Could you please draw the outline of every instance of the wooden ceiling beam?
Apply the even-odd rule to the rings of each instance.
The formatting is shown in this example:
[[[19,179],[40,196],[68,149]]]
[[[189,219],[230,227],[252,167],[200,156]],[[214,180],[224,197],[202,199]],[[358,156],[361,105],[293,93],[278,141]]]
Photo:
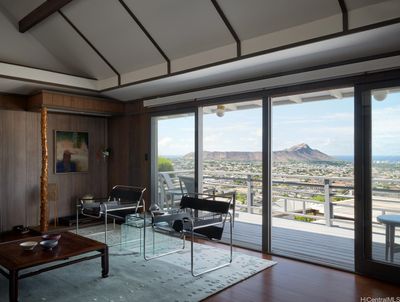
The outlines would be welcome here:
[[[19,21],[19,32],[23,33],[29,30],[39,23],[41,22],[73,0],[47,0]]]
[[[349,29],[349,19],[347,6],[345,0],[338,0],[341,9],[342,15],[342,20],[343,32],[347,32]]]
[[[238,35],[231,24],[220,6],[217,1],[218,0],[211,0],[211,1],[222,20],[231,34],[235,41],[237,46],[237,57],[240,57],[242,53],[241,48],[241,41]]]

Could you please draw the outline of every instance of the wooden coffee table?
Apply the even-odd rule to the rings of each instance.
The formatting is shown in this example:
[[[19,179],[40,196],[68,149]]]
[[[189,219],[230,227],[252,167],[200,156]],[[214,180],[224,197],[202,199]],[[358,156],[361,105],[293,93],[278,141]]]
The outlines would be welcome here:
[[[108,276],[109,267],[108,256],[108,247],[106,244],[64,231],[61,235],[58,246],[50,250],[45,250],[39,245],[32,251],[25,251],[18,245],[22,242],[27,241],[41,241],[41,237],[33,237],[22,240],[5,243],[0,244],[0,273],[9,279],[9,301],[14,302],[18,301],[18,280],[36,275],[48,271],[92,259],[101,257],[102,277],[104,278]],[[56,264],[50,265],[38,270],[20,274],[21,270],[60,261],[63,261]],[[69,260],[72,257],[81,256],[91,252],[97,252],[93,255],[79,257]]]

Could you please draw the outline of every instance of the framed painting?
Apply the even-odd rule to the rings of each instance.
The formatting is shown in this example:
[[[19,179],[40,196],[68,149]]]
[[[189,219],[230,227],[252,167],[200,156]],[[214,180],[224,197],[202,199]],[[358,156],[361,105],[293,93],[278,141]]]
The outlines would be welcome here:
[[[88,172],[89,160],[89,136],[87,132],[58,131],[55,131],[55,157],[55,173],[71,173]]]

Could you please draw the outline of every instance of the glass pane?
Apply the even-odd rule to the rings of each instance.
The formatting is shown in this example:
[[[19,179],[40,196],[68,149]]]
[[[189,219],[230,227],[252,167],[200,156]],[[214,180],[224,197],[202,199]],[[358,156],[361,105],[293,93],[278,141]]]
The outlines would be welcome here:
[[[395,87],[378,90],[371,91],[372,137],[372,241],[372,255],[373,259],[386,262],[400,266],[400,117],[400,87]]]
[[[354,271],[354,184],[353,180],[354,130],[354,109],[353,88],[339,89],[273,98],[272,127],[272,227],[271,249],[275,253],[285,255]]]
[[[234,240],[236,244],[257,249],[261,249],[262,175],[262,99],[244,102],[204,107],[203,112],[203,160],[202,171],[203,175],[202,184],[204,192],[221,194],[235,192],[236,198],[234,233]]]
[[[157,142],[153,149],[153,167],[154,171],[153,176],[153,181],[155,189],[153,193],[153,198],[156,202],[157,206],[164,210],[172,208],[178,207],[183,193],[194,191],[194,181],[195,173],[194,169],[195,163],[194,155],[195,149],[195,126],[194,113],[186,113],[188,114],[171,115],[153,118],[153,135],[155,138],[153,141]]]

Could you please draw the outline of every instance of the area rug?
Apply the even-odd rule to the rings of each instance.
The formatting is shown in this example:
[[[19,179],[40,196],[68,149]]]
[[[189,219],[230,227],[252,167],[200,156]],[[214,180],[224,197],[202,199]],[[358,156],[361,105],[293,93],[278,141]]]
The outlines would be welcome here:
[[[100,277],[101,273],[100,260],[96,259],[45,273],[29,278],[20,280],[19,285],[20,301],[24,302],[53,301],[68,302],[105,301],[112,302],[153,301],[184,302],[200,301],[261,271],[272,266],[276,263],[240,253],[234,253],[232,265],[198,277],[193,277],[190,273],[190,245],[180,252],[148,261],[144,260],[137,247],[138,242],[133,242],[132,245],[114,246],[110,249],[110,272],[109,277],[104,279]],[[195,244],[196,258],[196,269],[201,270],[225,262],[228,258],[228,251],[202,244]],[[181,240],[162,235],[157,242],[158,248],[162,247],[165,249],[179,247]],[[8,281],[4,278],[0,278],[0,301],[8,301]],[[117,243],[119,230],[110,231],[110,237]],[[92,230],[84,230],[85,235],[89,235]],[[149,251],[157,253],[161,249],[153,250]],[[152,238],[150,233],[148,238]]]

